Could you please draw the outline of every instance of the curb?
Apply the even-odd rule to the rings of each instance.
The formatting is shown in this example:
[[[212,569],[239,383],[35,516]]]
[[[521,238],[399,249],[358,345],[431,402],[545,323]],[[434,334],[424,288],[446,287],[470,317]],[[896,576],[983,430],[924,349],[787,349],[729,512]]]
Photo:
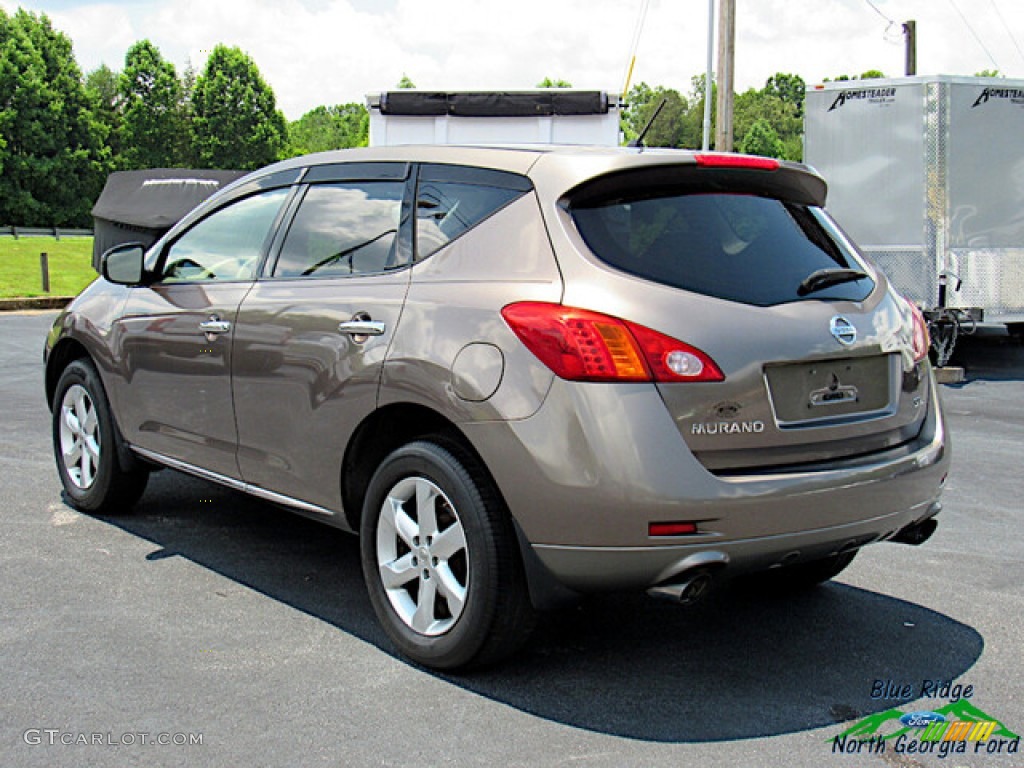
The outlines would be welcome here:
[[[72,296],[44,296],[40,297],[6,298],[0,299],[0,312],[10,311],[29,310],[63,309],[74,297]]]

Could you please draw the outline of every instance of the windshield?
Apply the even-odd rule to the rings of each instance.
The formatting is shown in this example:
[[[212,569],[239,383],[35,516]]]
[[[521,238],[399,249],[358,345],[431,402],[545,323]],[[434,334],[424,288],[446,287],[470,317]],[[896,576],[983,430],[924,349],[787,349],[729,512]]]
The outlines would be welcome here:
[[[597,257],[620,270],[663,284],[727,300],[762,306],[801,300],[820,299],[862,301],[872,292],[875,283],[866,274],[858,279],[844,278],[808,293],[801,285],[818,270],[869,270],[849,248],[829,217],[817,207],[747,194],[666,193],[655,196],[622,196],[569,207],[583,240]]]

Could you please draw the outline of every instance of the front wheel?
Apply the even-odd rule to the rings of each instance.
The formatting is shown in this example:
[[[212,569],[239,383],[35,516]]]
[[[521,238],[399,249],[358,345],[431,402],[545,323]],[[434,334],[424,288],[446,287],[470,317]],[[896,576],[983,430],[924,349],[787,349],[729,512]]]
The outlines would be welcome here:
[[[122,468],[117,451],[114,422],[102,384],[93,365],[85,360],[75,360],[64,369],[56,387],[53,404],[52,433],[55,456],[60,478],[68,499],[73,506],[85,512],[108,514],[127,512],[143,493],[148,479],[148,471],[143,468],[127,470]]]
[[[454,446],[445,447],[435,442],[418,441],[399,448],[381,463],[367,490],[361,524],[361,553],[364,575],[373,607],[386,632],[403,655],[426,666],[445,670],[493,662],[515,651],[532,631],[534,616],[511,521],[489,478],[471,457]]]

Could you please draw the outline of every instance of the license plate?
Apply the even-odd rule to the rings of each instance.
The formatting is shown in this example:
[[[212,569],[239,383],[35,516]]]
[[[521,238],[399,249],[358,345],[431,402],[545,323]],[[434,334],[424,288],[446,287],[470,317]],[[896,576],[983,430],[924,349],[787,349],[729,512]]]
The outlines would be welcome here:
[[[765,367],[765,374],[776,418],[780,426],[792,426],[821,421],[849,420],[853,417],[873,416],[883,414],[892,407],[893,397],[892,387],[894,360],[892,355],[857,357],[807,363],[774,365]]]

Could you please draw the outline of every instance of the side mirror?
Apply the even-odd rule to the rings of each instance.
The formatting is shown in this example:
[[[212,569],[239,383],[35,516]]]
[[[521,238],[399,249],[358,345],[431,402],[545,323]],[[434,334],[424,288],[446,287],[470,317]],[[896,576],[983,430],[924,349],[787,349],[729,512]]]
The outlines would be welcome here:
[[[116,246],[105,252],[101,258],[101,273],[104,278],[112,283],[133,286],[142,284],[144,269],[144,247],[137,243],[129,243]]]

